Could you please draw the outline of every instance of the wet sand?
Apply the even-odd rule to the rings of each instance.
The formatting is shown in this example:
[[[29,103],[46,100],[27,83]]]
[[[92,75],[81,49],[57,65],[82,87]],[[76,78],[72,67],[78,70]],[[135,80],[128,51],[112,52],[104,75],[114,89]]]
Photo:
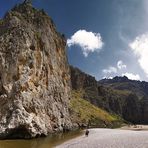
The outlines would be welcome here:
[[[71,140],[64,143],[56,147],[59,148],[148,148],[148,131],[140,130],[141,131],[135,130],[123,130],[123,128],[121,129],[109,129],[97,128],[95,129],[91,129],[89,130],[90,132],[88,137],[85,137],[84,135]]]

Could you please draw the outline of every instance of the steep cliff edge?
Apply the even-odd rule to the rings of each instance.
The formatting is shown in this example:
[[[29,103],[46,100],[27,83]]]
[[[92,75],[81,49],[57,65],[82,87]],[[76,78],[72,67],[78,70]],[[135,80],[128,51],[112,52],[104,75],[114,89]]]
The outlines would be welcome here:
[[[0,90],[0,138],[30,138],[49,134],[56,131],[60,131],[71,128],[72,124],[69,115],[68,104],[70,97],[70,77],[65,48],[66,42],[62,35],[58,33],[52,21],[43,10],[37,10],[27,1],[22,4],[18,5],[5,15],[4,19],[0,20]]]

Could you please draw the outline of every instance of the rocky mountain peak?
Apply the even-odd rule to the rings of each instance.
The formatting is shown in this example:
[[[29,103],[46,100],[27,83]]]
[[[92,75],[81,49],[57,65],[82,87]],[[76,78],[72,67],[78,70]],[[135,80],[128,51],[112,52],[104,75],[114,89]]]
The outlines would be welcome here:
[[[30,26],[32,24],[36,26],[37,27],[41,27],[43,24],[43,26],[49,24],[49,23],[52,24],[53,28],[55,25],[53,23],[52,19],[47,15],[43,9],[41,10],[36,9],[32,6],[31,2],[27,1],[23,3],[15,6],[13,9],[6,13],[5,17],[5,21],[7,21],[7,24],[11,25],[11,27],[15,27],[22,26],[26,27],[28,24],[29,22]]]
[[[70,76],[65,47],[66,43],[61,34],[56,31],[56,28],[52,20],[44,11],[33,8],[29,1],[25,1],[24,3],[16,6],[6,14],[4,18],[0,22],[0,95],[0,138],[27,138],[39,136],[58,131],[71,128],[72,124],[70,119],[68,106],[70,95]]]
[[[106,78],[99,81],[101,83],[111,83],[124,82],[130,82],[132,80],[129,80],[126,76],[120,77],[122,76],[116,76],[112,79],[108,79]]]
[[[24,4],[32,4],[32,0],[24,0]]]
[[[128,77],[124,76],[123,77],[117,76],[113,78],[113,80],[118,81],[128,81],[129,80]]]

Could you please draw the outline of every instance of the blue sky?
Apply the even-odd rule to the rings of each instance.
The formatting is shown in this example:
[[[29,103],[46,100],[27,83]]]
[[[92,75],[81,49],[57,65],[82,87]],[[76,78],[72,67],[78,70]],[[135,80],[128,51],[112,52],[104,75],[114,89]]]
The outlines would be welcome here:
[[[113,77],[117,75],[119,76],[126,75],[131,79],[142,80],[148,81],[148,47],[147,49],[148,41],[148,0],[33,0],[33,5],[38,8],[42,8],[51,16],[55,23],[57,28],[60,32],[65,34],[69,42],[67,42],[67,50],[69,62],[72,65],[78,67],[85,72],[95,76],[97,80],[101,79],[104,77],[109,78]],[[9,10],[17,3],[23,2],[21,0],[0,0],[0,17],[2,18],[5,13]]]

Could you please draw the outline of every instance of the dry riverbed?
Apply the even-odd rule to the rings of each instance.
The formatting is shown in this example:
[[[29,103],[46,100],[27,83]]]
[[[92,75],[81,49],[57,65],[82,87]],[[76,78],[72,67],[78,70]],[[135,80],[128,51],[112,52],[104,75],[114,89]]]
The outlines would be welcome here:
[[[128,129],[133,129],[132,127],[128,128],[130,127],[126,128],[125,127],[121,129],[110,129],[96,128],[88,130],[90,131],[90,132],[88,137],[85,137],[84,135],[71,140],[64,143],[56,147],[59,148],[148,148],[148,131],[146,130],[127,130]],[[140,126],[139,128],[141,128]],[[127,129],[125,130],[123,129]]]

